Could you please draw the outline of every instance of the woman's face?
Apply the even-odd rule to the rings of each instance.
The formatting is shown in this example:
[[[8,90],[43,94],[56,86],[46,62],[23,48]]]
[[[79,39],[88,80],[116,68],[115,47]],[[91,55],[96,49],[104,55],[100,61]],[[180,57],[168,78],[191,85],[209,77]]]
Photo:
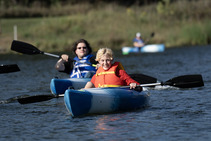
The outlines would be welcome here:
[[[112,63],[112,62],[111,58],[106,55],[103,55],[100,59],[99,64],[100,62],[101,67],[105,70],[107,70],[111,67]]]
[[[77,47],[75,52],[79,59],[81,59],[85,56],[86,56],[88,52],[88,48],[87,48],[85,43],[78,43]]]

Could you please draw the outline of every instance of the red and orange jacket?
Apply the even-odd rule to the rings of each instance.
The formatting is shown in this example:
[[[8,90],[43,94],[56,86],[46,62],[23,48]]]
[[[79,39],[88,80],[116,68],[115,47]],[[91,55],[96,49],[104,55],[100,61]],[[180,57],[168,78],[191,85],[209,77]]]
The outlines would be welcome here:
[[[125,71],[123,67],[120,62],[115,62],[111,67],[109,70],[105,70],[101,67],[97,70],[96,74],[92,77],[91,82],[93,83],[95,87],[115,87],[126,86],[130,84],[131,83],[137,83],[137,85],[141,85],[140,84],[131,78]]]

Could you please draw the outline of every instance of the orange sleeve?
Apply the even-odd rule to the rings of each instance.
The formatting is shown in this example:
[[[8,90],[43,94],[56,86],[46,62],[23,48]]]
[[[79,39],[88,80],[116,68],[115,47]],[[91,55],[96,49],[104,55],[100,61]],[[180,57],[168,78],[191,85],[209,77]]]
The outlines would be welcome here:
[[[137,83],[135,84],[140,85],[140,83],[139,83],[133,79],[127,74],[125,70],[118,70],[117,73],[118,71],[117,76],[119,75],[120,79],[124,81],[126,81],[124,82],[128,85],[131,83]]]

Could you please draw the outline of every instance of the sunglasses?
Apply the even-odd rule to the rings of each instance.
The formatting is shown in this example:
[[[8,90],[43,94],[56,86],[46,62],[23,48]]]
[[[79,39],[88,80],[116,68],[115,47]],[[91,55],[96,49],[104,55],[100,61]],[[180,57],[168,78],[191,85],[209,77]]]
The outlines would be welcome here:
[[[77,49],[80,49],[78,50],[83,49],[87,49],[87,47],[77,47]]]

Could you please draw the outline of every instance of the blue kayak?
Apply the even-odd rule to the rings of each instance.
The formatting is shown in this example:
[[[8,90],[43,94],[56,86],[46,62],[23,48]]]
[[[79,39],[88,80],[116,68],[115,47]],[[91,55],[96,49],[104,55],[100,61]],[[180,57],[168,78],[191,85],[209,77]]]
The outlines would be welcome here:
[[[64,100],[67,109],[70,113],[72,117],[82,116],[86,115],[95,114],[101,114],[117,112],[136,110],[137,109],[143,108],[149,105],[149,92],[145,89],[146,90],[140,92],[126,88],[121,87],[111,88],[107,87],[109,88],[93,88],[89,89],[77,90],[69,89],[65,91]]]
[[[61,79],[53,78],[50,83],[50,87],[51,93],[55,95],[64,94],[65,92],[68,88],[74,89],[78,90],[77,89],[85,88],[83,87],[85,86],[87,82],[91,80],[91,78],[71,78]]]
[[[122,47],[122,54],[125,55],[129,54],[130,53],[151,53],[164,52],[165,50],[165,45],[163,44],[148,44],[150,45],[146,45],[140,48],[134,47]]]

